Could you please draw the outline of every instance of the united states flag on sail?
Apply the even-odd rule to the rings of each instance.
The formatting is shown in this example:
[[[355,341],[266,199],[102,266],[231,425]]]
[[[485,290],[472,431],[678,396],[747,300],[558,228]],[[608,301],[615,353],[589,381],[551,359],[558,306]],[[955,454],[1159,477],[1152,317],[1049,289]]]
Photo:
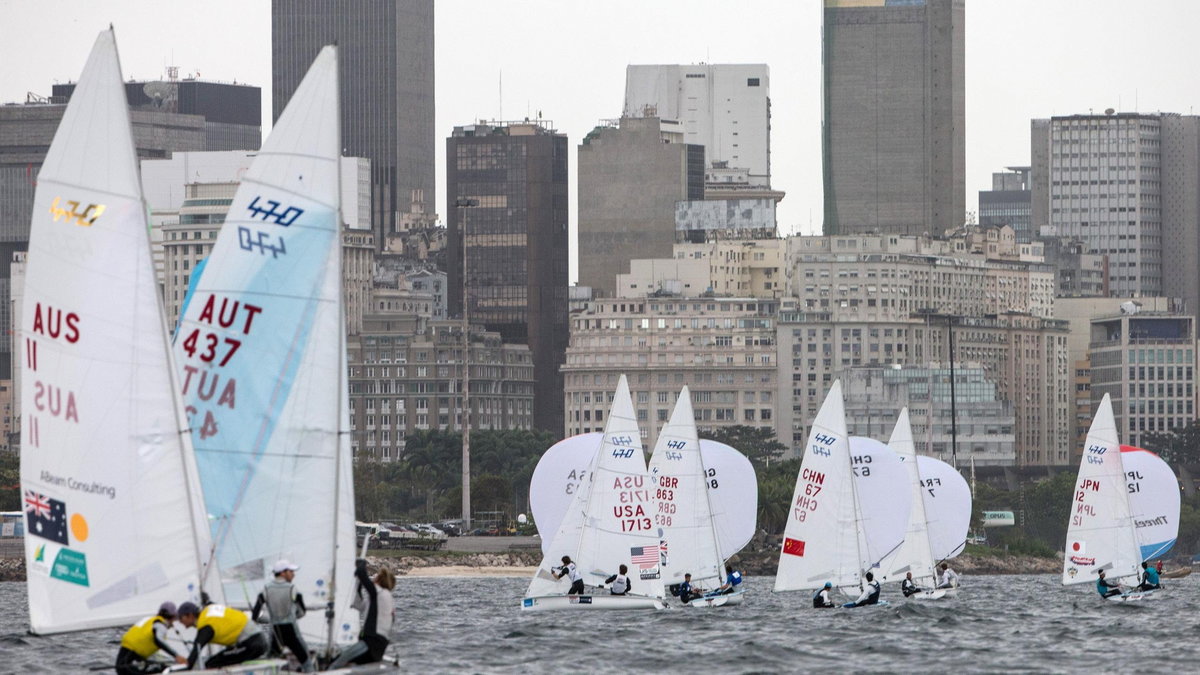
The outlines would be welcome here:
[[[630,553],[631,557],[631,562],[640,569],[649,569],[658,566],[659,562],[659,545],[653,545],[638,547],[631,547]]]

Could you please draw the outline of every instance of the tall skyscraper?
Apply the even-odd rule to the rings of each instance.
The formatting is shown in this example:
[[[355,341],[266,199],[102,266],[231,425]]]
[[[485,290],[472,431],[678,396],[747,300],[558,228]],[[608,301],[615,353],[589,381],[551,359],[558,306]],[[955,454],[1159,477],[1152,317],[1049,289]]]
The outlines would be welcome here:
[[[376,246],[382,246],[387,234],[394,232],[399,214],[411,211],[415,200],[431,201],[435,193],[434,60],[434,0],[356,0],[352,2],[331,2],[327,0],[272,0],[273,117],[277,119],[322,46],[338,43],[342,122],[342,142],[345,155],[369,158],[371,164],[372,210]]]
[[[629,117],[656,117],[682,122],[685,143],[704,145],[707,164],[748,170],[751,184],[758,187],[770,187],[770,104],[769,69],[766,64],[695,64],[691,65],[627,65],[624,116]]]
[[[463,232],[466,240],[467,309],[469,321],[499,333],[506,343],[528,344],[533,359],[534,385],[534,426],[559,434],[563,428],[563,380],[559,368],[564,362],[568,338],[568,137],[554,131],[547,121],[526,122],[479,124],[456,127],[447,142],[448,297],[451,316],[463,316]]]
[[[965,216],[965,141],[964,0],[825,0],[823,43],[823,111],[824,233],[829,234],[868,232],[939,235],[962,224]]]
[[[1032,193],[1032,216],[1035,229],[1048,224],[1056,236],[1082,240],[1089,251],[1108,256],[1110,294],[1117,297],[1164,296],[1184,298],[1186,312],[1200,311],[1200,117],[1165,113],[1117,113],[1111,110],[1103,114],[1072,115],[1031,121]]]
[[[676,238],[675,215],[677,201],[704,199],[704,146],[685,143],[681,122],[650,117],[640,118],[624,117],[618,123],[596,127],[578,147],[578,210],[579,284],[594,288],[598,296],[612,296],[615,292],[617,274],[629,273],[632,258],[670,258]]]

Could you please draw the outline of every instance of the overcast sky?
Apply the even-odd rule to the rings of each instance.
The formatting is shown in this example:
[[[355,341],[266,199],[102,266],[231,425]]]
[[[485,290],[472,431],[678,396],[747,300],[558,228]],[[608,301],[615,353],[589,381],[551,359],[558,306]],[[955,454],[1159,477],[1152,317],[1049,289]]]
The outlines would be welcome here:
[[[781,233],[819,233],[822,209],[820,145],[820,0],[587,0],[438,0],[436,23],[436,145],[439,212],[444,211],[444,140],[454,125],[495,118],[517,119],[540,112],[576,145],[599,119],[618,117],[623,103],[625,65],[633,63],[767,63],[771,71],[773,187],[788,192],[778,211]],[[1200,1],[1182,0],[966,0],[967,204],[974,211],[979,189],[989,189],[992,171],[1029,162],[1029,119],[1115,108],[1121,111],[1200,113],[1200,56]],[[27,91],[48,95],[52,83],[76,79],[97,32],[114,23],[125,76],[139,79],[158,78],[171,63],[204,79],[245,82],[262,87],[264,116],[270,115],[270,2],[266,0],[0,0],[0,102],[23,101]],[[575,154],[571,154],[572,202],[574,198]]]

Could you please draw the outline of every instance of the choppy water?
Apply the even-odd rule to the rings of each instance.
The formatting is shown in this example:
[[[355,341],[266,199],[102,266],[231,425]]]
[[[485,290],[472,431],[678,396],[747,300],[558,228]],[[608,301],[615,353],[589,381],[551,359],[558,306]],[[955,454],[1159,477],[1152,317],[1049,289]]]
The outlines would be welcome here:
[[[396,592],[398,613],[393,642],[401,648],[404,671],[507,673],[647,673],[696,671],[730,673],[793,672],[814,669],[866,672],[998,672],[1194,672],[1200,668],[1200,618],[1195,613],[1200,577],[1172,581],[1159,601],[1128,605],[1104,604],[1089,586],[1061,587],[1055,575],[969,577],[959,598],[922,604],[904,602],[894,587],[884,588],[890,606],[855,610],[812,610],[806,593],[772,594],[770,577],[750,577],[747,603],[735,608],[703,609],[673,607],[671,611],[522,613],[518,606],[527,584],[525,579],[399,578]],[[24,583],[0,583],[0,673],[79,672],[113,662],[120,634],[117,629],[43,638],[28,636]]]

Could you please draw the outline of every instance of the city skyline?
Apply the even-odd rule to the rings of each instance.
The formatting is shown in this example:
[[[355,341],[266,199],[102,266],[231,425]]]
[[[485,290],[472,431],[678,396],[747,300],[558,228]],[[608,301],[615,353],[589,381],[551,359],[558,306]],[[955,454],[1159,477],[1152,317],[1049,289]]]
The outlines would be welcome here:
[[[630,2],[610,2],[611,11],[560,3],[524,2],[518,5],[473,3],[440,4],[435,19],[436,103],[435,143],[442,143],[455,126],[481,119],[536,117],[539,111],[577,146],[600,119],[617,117],[622,107],[627,64],[766,63],[772,70],[772,184],[788,194],[779,207],[780,234],[820,232],[823,206],[820,149],[821,4],[762,2],[734,15],[718,2],[658,3],[648,7]],[[978,190],[988,188],[992,171],[1029,162],[1029,119],[1112,109],[1125,111],[1194,113],[1200,101],[1200,82],[1186,77],[1188,16],[1200,19],[1200,7],[1182,0],[1150,3],[1136,7],[1116,0],[1089,3],[1086,14],[1070,3],[1038,3],[1031,0],[972,0],[966,6],[967,209],[975,212]],[[46,96],[54,83],[76,79],[96,32],[115,23],[126,78],[148,79],[161,76],[169,64],[205,79],[244,82],[264,88],[263,113],[269,119],[271,71],[270,4],[221,2],[167,7],[140,1],[105,7],[74,1],[47,6],[0,0],[6,19],[0,30],[6,64],[23,54],[22,67],[0,70],[0,102],[23,102],[26,91]],[[445,159],[437,157],[437,205],[445,204]],[[47,21],[53,18],[55,40],[47,40]],[[571,193],[575,191],[575,162],[571,163]],[[539,40],[516,40],[518,35],[537,36]]]

